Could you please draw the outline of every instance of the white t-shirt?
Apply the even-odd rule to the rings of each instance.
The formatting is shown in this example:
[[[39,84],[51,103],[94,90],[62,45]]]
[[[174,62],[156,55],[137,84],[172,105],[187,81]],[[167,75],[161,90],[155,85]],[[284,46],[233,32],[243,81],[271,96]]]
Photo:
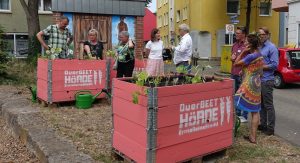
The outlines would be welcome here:
[[[150,39],[146,45],[146,49],[150,49],[149,57],[147,58],[152,59],[162,59],[162,52],[164,48],[163,43],[161,40],[154,42],[153,43]]]

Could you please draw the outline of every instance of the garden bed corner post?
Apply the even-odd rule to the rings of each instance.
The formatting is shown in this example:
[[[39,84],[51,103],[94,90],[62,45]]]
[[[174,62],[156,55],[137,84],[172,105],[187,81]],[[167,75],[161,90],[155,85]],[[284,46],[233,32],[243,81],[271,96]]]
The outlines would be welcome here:
[[[146,157],[147,163],[155,163],[156,157],[156,150],[157,132],[157,121],[158,103],[157,92],[157,88],[148,88],[148,107],[147,126],[147,150]]]

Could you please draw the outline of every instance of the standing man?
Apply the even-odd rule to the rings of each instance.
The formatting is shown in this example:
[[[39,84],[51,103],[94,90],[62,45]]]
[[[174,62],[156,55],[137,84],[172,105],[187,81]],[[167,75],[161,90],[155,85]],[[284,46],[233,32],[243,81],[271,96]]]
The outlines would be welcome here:
[[[240,66],[234,66],[234,63],[236,59],[242,52],[245,48],[246,29],[243,27],[237,27],[235,34],[236,37],[236,41],[233,45],[231,51],[231,56],[232,66],[231,73],[231,77],[235,82],[235,92],[237,91],[240,86],[241,82],[241,75],[242,67]],[[242,123],[243,122],[247,122],[248,114],[248,112],[247,111],[243,111],[236,109],[237,117],[238,115]]]
[[[181,37],[180,41],[177,47],[172,47],[172,48],[174,52],[174,62],[176,66],[177,67],[183,65],[190,74],[190,64],[192,53],[192,39],[190,35],[189,34],[189,26],[185,24],[181,24],[179,27],[179,33]]]
[[[262,87],[262,95],[261,93],[262,101],[262,107],[260,113],[260,124],[258,128],[260,130],[267,135],[274,135],[275,123],[275,111],[273,101],[273,96],[274,76],[274,72],[277,68],[278,64],[278,51],[276,47],[273,43],[270,42],[269,38],[270,34],[268,28],[264,27],[260,28],[259,28],[258,34],[262,45],[260,51],[264,59],[263,75],[261,81]]]
[[[41,31],[37,34],[37,38],[46,51],[52,48],[61,48],[62,50],[58,56],[58,58],[62,58],[63,59],[67,57],[67,49],[69,45],[72,41],[73,40],[72,35],[68,29],[67,27],[69,23],[69,19],[67,17],[63,16],[61,16],[59,20],[58,24],[48,26],[47,28]],[[48,45],[45,42],[43,38],[43,36],[49,36]]]

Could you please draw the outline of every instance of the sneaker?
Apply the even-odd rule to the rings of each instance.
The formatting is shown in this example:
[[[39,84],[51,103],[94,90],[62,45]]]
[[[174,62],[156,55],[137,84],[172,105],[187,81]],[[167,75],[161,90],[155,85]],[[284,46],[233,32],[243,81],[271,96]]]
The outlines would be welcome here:
[[[272,129],[268,129],[264,131],[262,131],[265,135],[270,136],[274,135],[274,130]]]
[[[246,120],[243,116],[239,116],[239,118],[241,122],[242,123],[246,123],[247,122],[247,118]]]

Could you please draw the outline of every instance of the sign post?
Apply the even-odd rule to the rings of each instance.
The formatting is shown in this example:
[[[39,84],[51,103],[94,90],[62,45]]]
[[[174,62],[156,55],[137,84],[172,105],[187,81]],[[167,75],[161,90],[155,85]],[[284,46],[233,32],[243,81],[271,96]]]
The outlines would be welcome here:
[[[226,27],[226,34],[229,34],[229,45],[232,45],[233,43],[233,39],[234,29],[234,25],[232,24],[226,24],[225,29]]]

